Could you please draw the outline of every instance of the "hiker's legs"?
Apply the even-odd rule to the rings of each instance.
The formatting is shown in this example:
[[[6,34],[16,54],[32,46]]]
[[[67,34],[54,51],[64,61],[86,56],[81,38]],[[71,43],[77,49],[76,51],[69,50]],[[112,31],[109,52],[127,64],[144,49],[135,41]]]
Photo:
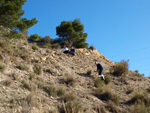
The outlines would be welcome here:
[[[99,69],[99,75],[103,75],[102,74],[103,69]]]

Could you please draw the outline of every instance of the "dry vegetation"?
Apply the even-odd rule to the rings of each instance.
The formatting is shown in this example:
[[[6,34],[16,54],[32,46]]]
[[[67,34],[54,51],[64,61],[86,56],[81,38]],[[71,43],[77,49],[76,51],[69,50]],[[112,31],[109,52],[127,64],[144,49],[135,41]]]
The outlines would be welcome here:
[[[115,64],[91,47],[90,49],[78,49],[76,56],[67,55],[61,52],[57,49],[53,50],[45,48],[39,48],[41,47],[39,43],[34,44],[25,38],[19,40],[11,39],[8,40],[1,37],[0,40],[0,85],[1,89],[0,98],[0,112],[3,113],[69,113],[150,113],[150,91],[149,87],[150,83],[150,79],[145,77],[137,72],[133,72],[128,70],[128,61],[122,61]],[[103,65],[104,69],[105,81],[101,80],[98,76],[94,71],[96,67],[94,63],[95,59]]]

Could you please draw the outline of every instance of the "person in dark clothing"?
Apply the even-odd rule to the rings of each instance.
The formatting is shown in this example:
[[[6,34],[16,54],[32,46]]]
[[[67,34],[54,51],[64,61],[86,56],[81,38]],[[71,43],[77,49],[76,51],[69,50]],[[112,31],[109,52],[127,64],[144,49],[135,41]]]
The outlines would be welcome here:
[[[70,54],[74,56],[76,54],[76,50],[73,48],[75,47],[71,47],[70,52]]]
[[[101,77],[102,80],[104,80],[104,75],[102,74],[103,68],[103,67],[100,63],[96,63],[95,61],[96,67],[97,65],[97,70],[99,77]]]

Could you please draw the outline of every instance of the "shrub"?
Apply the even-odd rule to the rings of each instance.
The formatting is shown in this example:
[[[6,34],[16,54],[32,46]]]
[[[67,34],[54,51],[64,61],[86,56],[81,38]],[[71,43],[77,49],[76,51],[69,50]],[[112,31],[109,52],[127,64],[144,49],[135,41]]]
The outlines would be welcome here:
[[[4,63],[0,61],[0,71],[6,70],[5,69],[6,67]]]
[[[89,49],[94,50],[95,48],[92,44],[89,48]]]
[[[113,94],[108,88],[104,87],[102,88],[104,89],[98,89],[96,90],[94,95],[100,99],[107,102],[110,100],[116,104],[117,105],[121,104],[120,103],[120,98],[117,94]]]
[[[120,62],[116,62],[114,67],[113,74],[116,76],[121,76],[126,73],[128,72],[128,61],[123,60]]]
[[[105,84],[109,84],[111,82],[112,78],[110,75],[106,75],[105,78]]]
[[[38,49],[36,44],[34,43],[32,46],[32,48],[33,50],[37,50]]]
[[[34,34],[30,36],[30,39],[34,41],[39,41],[41,39],[39,35],[38,34]]]
[[[64,101],[65,102],[72,101],[77,99],[76,95],[73,93],[68,93],[66,94],[62,97],[63,102]]]
[[[132,106],[131,113],[150,113],[150,107],[145,105],[144,102],[140,102],[136,103]]]
[[[132,87],[127,87],[126,94],[129,94],[133,92],[134,90],[134,88]]]
[[[27,71],[29,69],[27,65],[25,64],[21,64],[16,67],[21,70],[26,70]]]
[[[90,70],[88,70],[87,73],[87,75],[91,75],[92,71]]]
[[[106,107],[106,109],[107,107],[109,111],[113,113],[120,113],[120,112],[113,102],[111,101],[109,101]]]
[[[73,86],[76,82],[75,76],[74,78],[72,75],[67,74],[63,75],[65,76],[65,78],[64,82],[68,85],[69,85]]]
[[[55,43],[51,45],[52,49],[60,49],[61,47],[59,43]]]
[[[30,92],[31,89],[30,85],[27,81],[23,80],[22,83],[24,88],[28,89]]]
[[[63,112],[68,113],[84,113],[83,110],[83,108],[80,102],[76,100],[72,100],[74,101],[70,101],[65,104],[63,102]]]
[[[34,73],[38,75],[42,75],[43,71],[43,67],[40,65],[41,64],[35,63],[33,67],[33,69]]]
[[[141,92],[139,92],[134,94],[133,96],[129,101],[130,104],[134,104],[138,102],[138,101],[142,102],[146,105],[150,105],[150,100],[148,96],[148,93],[145,91]]]
[[[104,81],[100,79],[102,78],[99,77],[97,78],[96,79],[94,84],[96,86],[94,87],[101,88],[104,86]]]

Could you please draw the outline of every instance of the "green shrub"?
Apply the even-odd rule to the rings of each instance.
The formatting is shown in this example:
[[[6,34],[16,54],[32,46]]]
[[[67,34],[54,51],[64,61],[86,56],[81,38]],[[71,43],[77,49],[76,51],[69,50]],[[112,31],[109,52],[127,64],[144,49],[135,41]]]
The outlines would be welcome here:
[[[116,76],[122,76],[122,75],[127,73],[128,71],[128,61],[123,60],[120,62],[116,62],[113,70],[113,74]]]
[[[92,44],[89,48],[89,49],[94,50],[95,48]]]
[[[110,75],[106,75],[105,78],[105,84],[109,84],[111,82],[112,78]]]
[[[39,35],[38,34],[34,34],[30,36],[30,39],[34,41],[39,41],[41,39]]]
[[[86,74],[89,75],[91,75],[92,71],[90,70],[88,70]]]
[[[34,73],[38,75],[42,75],[43,71],[43,69],[42,65],[41,65],[37,63],[35,63],[33,67],[33,69]]]
[[[39,49],[37,48],[37,44],[34,43],[32,46],[33,51],[34,50],[35,50]]]

